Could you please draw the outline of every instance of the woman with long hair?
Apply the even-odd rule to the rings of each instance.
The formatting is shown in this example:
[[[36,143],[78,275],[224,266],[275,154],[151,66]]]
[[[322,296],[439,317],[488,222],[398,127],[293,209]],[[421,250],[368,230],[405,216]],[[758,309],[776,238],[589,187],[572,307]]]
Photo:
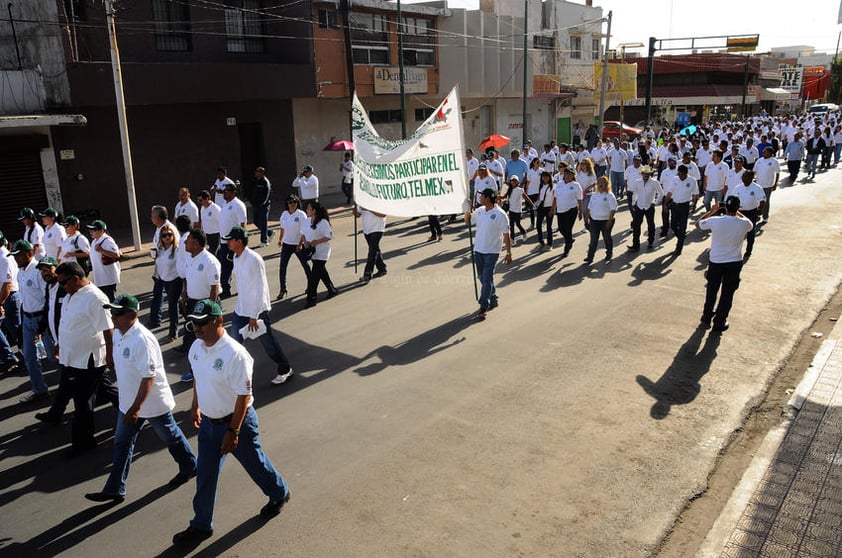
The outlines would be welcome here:
[[[594,191],[597,179],[594,169],[593,161],[589,158],[585,158],[579,163],[576,175],[576,180],[582,188],[583,194],[583,203],[584,225],[585,229],[588,229],[588,215],[587,210],[590,197]]]
[[[164,284],[164,289],[167,295],[169,323],[168,341],[172,342],[177,339],[178,318],[178,304],[182,290],[182,279],[178,273],[178,262],[179,256],[178,251],[179,239],[174,229],[169,225],[163,225],[159,232],[155,256],[155,266],[156,274]]]
[[[320,203],[312,201],[307,206],[306,213],[310,220],[309,224],[305,223],[301,230],[299,245],[302,249],[312,249],[312,269],[308,283],[306,309],[316,305],[318,285],[320,281],[324,284],[328,292],[327,298],[331,298],[339,293],[334,286],[326,269],[326,264],[330,256],[331,248],[332,230],[330,226],[328,212]]]
[[[602,235],[606,250],[606,260],[612,260],[613,244],[611,233],[614,223],[614,217],[618,206],[616,198],[612,192],[611,183],[604,175],[597,180],[596,191],[592,196],[592,200],[588,207],[590,239],[587,255],[584,262],[592,263],[600,235]]]
[[[306,213],[300,209],[300,201],[297,195],[291,193],[286,199],[286,209],[280,217],[280,233],[277,245],[281,247],[279,271],[280,290],[276,299],[283,299],[287,294],[287,274],[288,264],[293,254],[297,257],[304,271],[308,284],[311,273],[309,263],[302,253],[300,244],[301,232],[304,227],[309,226],[309,219]]]
[[[540,158],[532,158],[529,169],[526,175],[526,184],[523,185],[527,195],[532,203],[529,205],[530,221],[530,227],[535,227],[535,203],[538,199],[540,190],[542,169],[540,165]]]
[[[552,250],[552,225],[554,214],[552,211],[554,182],[551,173],[547,171],[543,171],[540,175],[540,185],[538,198],[535,203],[537,207],[537,222],[536,227],[539,245],[542,249],[545,245],[542,233],[542,225],[546,219],[546,245],[548,249]]]

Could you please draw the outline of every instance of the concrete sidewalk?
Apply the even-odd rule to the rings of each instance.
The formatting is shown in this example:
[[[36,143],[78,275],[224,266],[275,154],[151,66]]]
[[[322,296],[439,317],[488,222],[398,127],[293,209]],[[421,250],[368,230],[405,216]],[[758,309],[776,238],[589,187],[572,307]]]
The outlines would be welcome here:
[[[842,554],[842,454],[842,326],[837,322],[787,405],[785,420],[767,435],[749,467],[702,545],[697,556],[747,557],[764,556],[830,557]]]

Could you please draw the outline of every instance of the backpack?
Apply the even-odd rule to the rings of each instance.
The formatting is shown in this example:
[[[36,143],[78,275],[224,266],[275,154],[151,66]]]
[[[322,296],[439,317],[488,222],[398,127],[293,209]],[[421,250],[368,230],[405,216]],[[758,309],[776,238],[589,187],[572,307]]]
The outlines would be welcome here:
[[[88,276],[91,271],[91,267],[90,258],[76,258],[77,263],[80,265],[84,272],[86,277]],[[78,237],[73,241],[73,245],[75,249],[74,251],[79,252],[78,241]]]

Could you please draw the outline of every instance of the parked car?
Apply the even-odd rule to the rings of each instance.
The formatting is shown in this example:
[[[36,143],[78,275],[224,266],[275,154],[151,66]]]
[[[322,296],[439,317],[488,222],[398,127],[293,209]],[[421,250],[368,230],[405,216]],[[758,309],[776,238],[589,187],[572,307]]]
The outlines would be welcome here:
[[[812,106],[808,109],[808,113],[815,114],[825,114],[831,112],[836,112],[839,110],[839,106],[835,104],[831,103],[820,103]]]
[[[631,140],[639,136],[643,129],[627,125],[618,121],[605,121],[603,128],[603,137],[612,139],[616,138],[620,139],[622,135],[625,135],[627,139]]]

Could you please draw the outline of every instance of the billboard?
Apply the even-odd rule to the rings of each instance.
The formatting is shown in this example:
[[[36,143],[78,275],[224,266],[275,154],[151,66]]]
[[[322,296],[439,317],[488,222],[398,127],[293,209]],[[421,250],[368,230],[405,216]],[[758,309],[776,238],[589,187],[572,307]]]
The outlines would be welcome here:
[[[803,67],[799,66],[793,66],[781,64],[778,68],[781,80],[780,84],[780,88],[786,90],[790,96],[790,100],[800,100],[803,80]]]
[[[627,102],[637,98],[637,64],[608,63],[608,80],[606,94],[606,104],[618,104],[622,101]],[[601,94],[603,67],[603,62],[596,62],[594,65],[594,97],[595,103],[599,103]]]

